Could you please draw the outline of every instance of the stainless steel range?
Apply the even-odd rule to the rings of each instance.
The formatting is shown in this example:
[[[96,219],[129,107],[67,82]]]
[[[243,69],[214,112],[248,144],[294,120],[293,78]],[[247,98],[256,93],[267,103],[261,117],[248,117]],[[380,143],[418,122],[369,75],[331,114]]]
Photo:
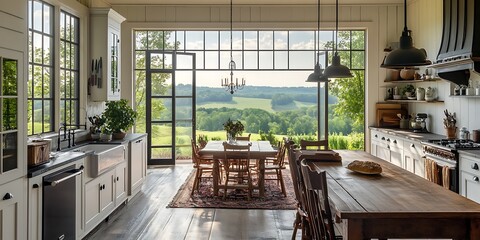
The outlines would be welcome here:
[[[480,149],[480,144],[474,142],[470,140],[456,140],[442,139],[440,140],[430,140],[422,143],[426,159],[425,162],[425,174],[427,179],[455,192],[459,193],[459,163],[458,150],[471,150]]]

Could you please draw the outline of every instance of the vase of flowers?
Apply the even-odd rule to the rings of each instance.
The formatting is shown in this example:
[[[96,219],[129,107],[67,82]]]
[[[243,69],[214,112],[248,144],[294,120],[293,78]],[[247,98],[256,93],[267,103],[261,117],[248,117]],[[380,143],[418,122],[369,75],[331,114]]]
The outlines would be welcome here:
[[[235,137],[238,135],[239,135],[244,131],[244,127],[242,123],[240,121],[236,120],[237,121],[233,121],[230,119],[228,119],[223,125],[226,132],[228,142],[230,143],[235,141]]]

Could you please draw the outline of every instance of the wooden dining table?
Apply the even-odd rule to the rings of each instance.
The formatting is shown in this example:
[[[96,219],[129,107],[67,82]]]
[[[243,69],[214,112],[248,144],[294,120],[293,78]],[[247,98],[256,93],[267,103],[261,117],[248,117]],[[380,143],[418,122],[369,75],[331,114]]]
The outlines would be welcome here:
[[[327,162],[308,160],[306,162],[311,170],[320,171],[324,169],[327,173],[327,178],[330,202],[333,206],[336,216],[340,221],[340,226],[343,230],[343,239],[351,240],[377,238],[383,239],[392,238],[437,238],[460,239],[480,239],[480,204],[479,204],[403,169],[363,151],[349,151],[343,150],[338,152],[342,158],[342,162]],[[345,167],[354,160],[366,160],[378,163],[382,166],[382,173],[375,175],[367,175],[351,171]]]
[[[260,197],[264,197],[265,188],[264,185],[265,159],[268,157],[274,157],[277,152],[271,145],[269,141],[236,141],[234,144],[244,145],[251,144],[250,151],[250,159],[258,159],[258,185],[253,188],[258,188]],[[219,188],[224,187],[224,185],[220,183],[220,174],[219,161],[224,158],[224,152],[223,141],[209,141],[204,148],[199,151],[199,154],[202,155],[213,156],[213,187],[214,195],[217,196]]]

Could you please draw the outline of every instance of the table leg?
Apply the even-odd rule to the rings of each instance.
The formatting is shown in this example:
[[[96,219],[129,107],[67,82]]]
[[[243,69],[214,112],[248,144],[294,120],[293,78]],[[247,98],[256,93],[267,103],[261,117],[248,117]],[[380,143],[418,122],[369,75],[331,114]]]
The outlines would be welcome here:
[[[362,225],[362,221],[358,219],[343,219],[343,236],[343,240],[364,240],[363,236]]]
[[[264,178],[265,178],[264,174],[265,170],[265,159],[260,159],[259,162],[259,177],[258,181],[259,191],[259,196],[263,198],[264,196],[265,189],[264,182],[265,184]]]
[[[214,159],[213,162],[213,186],[214,196],[218,196],[218,191],[219,175],[220,171],[219,166],[219,161],[218,159]]]
[[[480,240],[480,219],[471,219],[470,226],[470,239],[473,240]]]

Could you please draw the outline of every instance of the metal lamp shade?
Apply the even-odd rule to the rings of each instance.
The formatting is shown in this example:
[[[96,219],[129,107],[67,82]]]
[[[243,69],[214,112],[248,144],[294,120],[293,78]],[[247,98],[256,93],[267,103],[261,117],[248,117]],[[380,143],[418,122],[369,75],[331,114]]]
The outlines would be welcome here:
[[[426,50],[422,49],[418,49],[413,46],[413,42],[408,29],[404,29],[404,30],[400,39],[400,48],[396,49],[391,52],[385,57],[383,62],[381,65],[382,68],[400,68],[417,66],[430,65],[431,61],[427,60]]]
[[[322,73],[323,70],[321,68],[318,62],[317,62],[314,68],[314,72],[309,75],[306,81],[307,82],[323,82],[328,80],[328,78],[324,77],[324,75]]]
[[[351,73],[349,68],[343,65],[341,65],[340,60],[340,56],[335,53],[332,60],[332,65],[328,66],[324,71],[324,76],[328,78],[350,78],[354,76]]]

